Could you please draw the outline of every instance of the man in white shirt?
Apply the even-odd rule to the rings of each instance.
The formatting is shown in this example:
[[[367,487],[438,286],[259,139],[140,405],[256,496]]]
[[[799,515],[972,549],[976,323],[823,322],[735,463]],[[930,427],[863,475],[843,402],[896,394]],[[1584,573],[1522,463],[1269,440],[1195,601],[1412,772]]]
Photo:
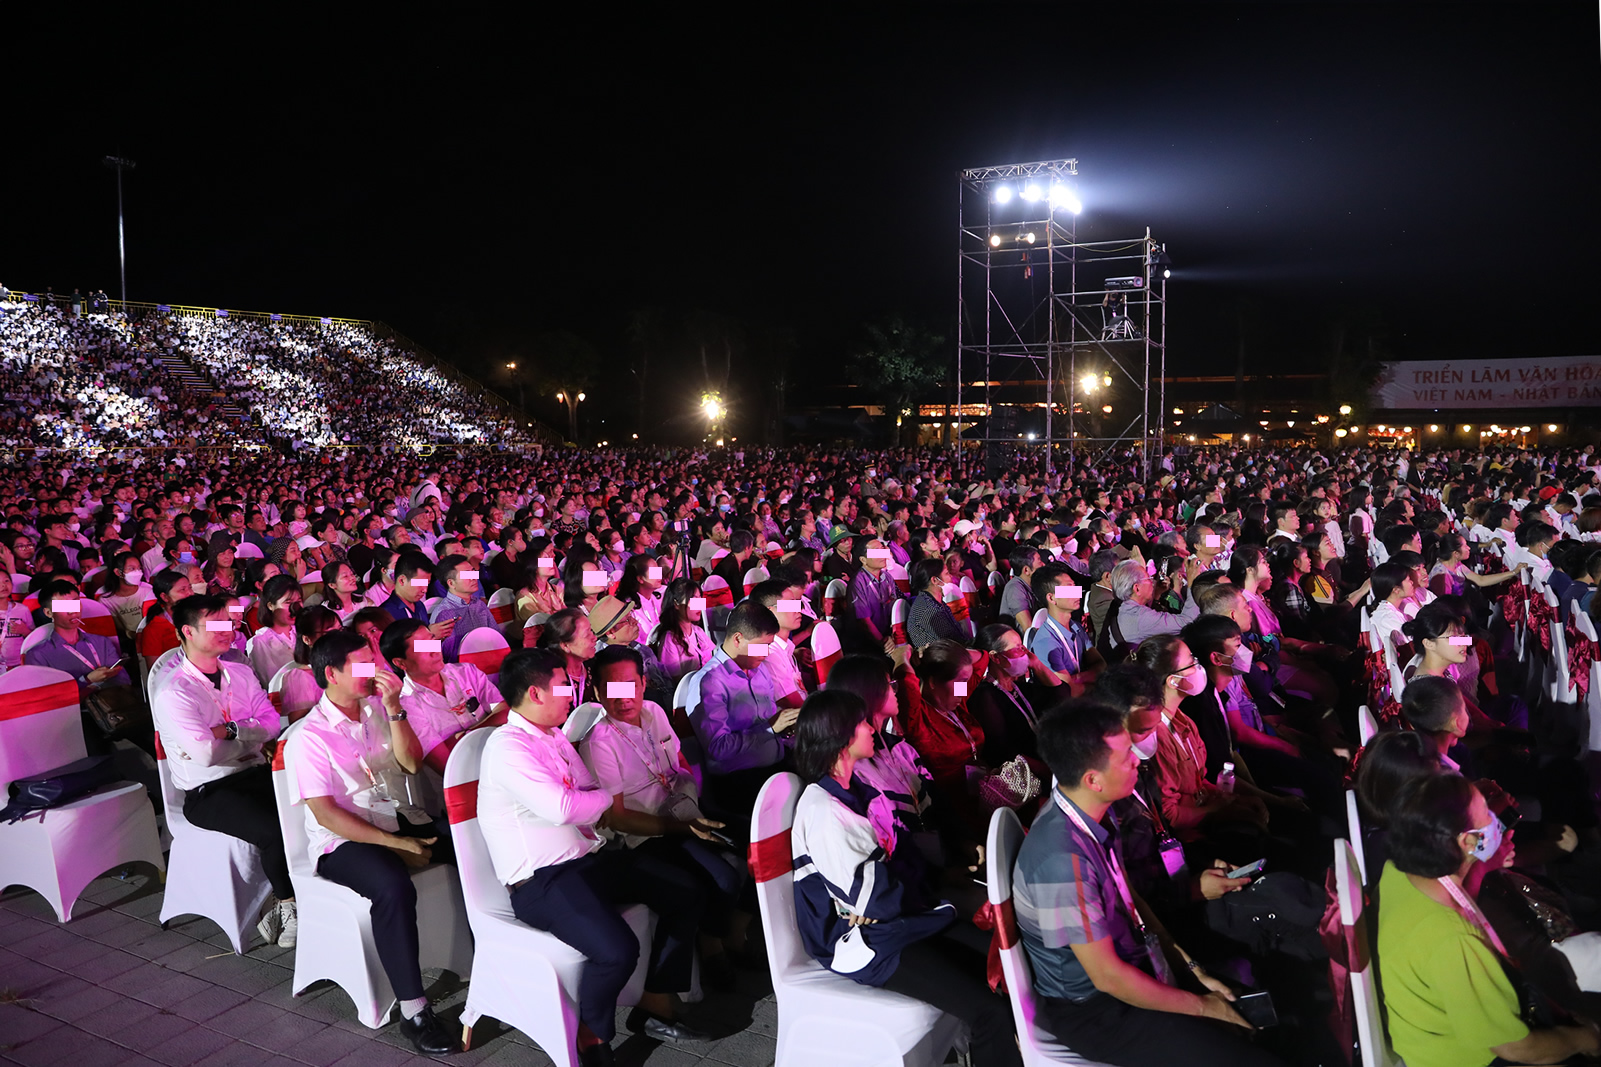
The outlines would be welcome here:
[[[695,937],[704,907],[704,896],[690,874],[634,849],[604,848],[600,830],[611,825],[614,796],[599,785],[562,730],[570,710],[572,691],[562,654],[542,649],[514,650],[503,662],[498,683],[512,714],[487,742],[482,756],[478,802],[479,823],[498,877],[509,887],[514,914],[525,924],[552,933],[587,957],[579,992],[580,1052],[584,1067],[611,1064],[617,998],[637,964],[641,945],[619,913],[620,906],[639,901],[657,913],[658,921],[641,1008],[645,1035],[665,1042],[699,1040],[703,1036],[674,1020],[674,993],[689,989]]]
[[[458,737],[508,707],[489,679],[477,666],[465,663],[445,664],[441,641],[433,636],[427,624],[409,618],[391,624],[384,632],[379,644],[383,659],[393,666],[403,679],[396,696],[397,705],[407,714],[406,722],[418,740],[422,763],[442,772],[445,760]]]
[[[277,901],[257,926],[266,941],[284,947],[295,946],[298,926],[293,886],[289,875],[270,771],[263,745],[279,735],[280,715],[248,666],[219,659],[231,648],[235,634],[224,597],[190,596],[175,604],[172,614],[182,653],[173,668],[152,689],[152,715],[175,789],[183,792],[183,816],[195,826],[240,838],[257,847]]]
[[[351,889],[370,901],[374,943],[401,1010],[400,1030],[422,1054],[455,1052],[458,1043],[429,1007],[420,973],[415,888],[409,871],[435,861],[454,862],[448,836],[438,836],[429,817],[412,803],[406,767],[414,767],[423,758],[415,735],[405,724],[406,716],[372,699],[376,688],[389,704],[400,689],[400,679],[376,664],[369,642],[354,633],[338,629],[319,638],[312,650],[311,668],[324,697],[286,738],[285,764],[293,803],[304,805],[310,859],[320,876]]]

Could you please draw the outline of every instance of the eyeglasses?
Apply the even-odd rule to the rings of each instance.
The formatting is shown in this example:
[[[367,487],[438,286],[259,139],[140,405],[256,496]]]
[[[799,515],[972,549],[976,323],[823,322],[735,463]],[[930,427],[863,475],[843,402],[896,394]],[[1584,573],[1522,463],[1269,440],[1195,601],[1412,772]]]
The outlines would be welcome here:
[[[1189,664],[1169,672],[1169,677],[1179,676],[1187,673],[1192,669],[1202,666],[1198,660],[1193,660]]]

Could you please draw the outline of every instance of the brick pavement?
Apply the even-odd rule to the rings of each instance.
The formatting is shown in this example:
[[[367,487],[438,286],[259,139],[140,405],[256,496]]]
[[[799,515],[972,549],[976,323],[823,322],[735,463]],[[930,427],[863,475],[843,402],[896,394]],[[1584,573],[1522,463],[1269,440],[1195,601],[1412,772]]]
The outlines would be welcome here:
[[[294,950],[258,946],[235,957],[221,931],[208,920],[190,917],[159,927],[160,882],[150,867],[135,865],[125,877],[102,876],[81,897],[71,923],[59,924],[41,896],[16,887],[0,896],[0,1060],[29,1067],[249,1067],[260,1064],[320,1067],[400,1067],[432,1061],[415,1053],[393,1024],[373,1032],[356,1021],[352,1001],[332,983],[318,982],[299,997],[290,996]],[[687,1007],[685,1017],[719,1039],[675,1049],[629,1033],[619,1012],[618,1062],[626,1067],[757,1067],[774,1063],[777,1015],[767,974],[741,970],[738,989]],[[474,1049],[437,1060],[454,1064],[535,1067],[552,1063],[525,1035],[484,1017],[474,1029]],[[427,971],[428,991],[447,1024],[458,1026],[466,987],[447,973]]]

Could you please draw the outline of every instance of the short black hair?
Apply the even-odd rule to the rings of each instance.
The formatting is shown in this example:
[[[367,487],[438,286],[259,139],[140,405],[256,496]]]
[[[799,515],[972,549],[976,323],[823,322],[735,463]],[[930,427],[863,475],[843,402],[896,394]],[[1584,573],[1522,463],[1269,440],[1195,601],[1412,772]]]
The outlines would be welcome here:
[[[1210,667],[1209,654],[1222,651],[1228,639],[1241,636],[1240,627],[1228,615],[1211,614],[1200,616],[1184,627],[1181,634],[1183,640],[1204,667]]]
[[[292,592],[300,588],[300,581],[291,575],[281,573],[266,580],[262,587],[261,596],[261,606],[265,608],[274,603],[281,601]]]
[[[382,631],[379,643],[379,651],[386,661],[400,671],[395,661],[407,655],[410,640],[417,631],[429,629],[427,624],[413,618],[394,621]]]
[[[638,677],[643,681],[646,676],[643,656],[638,650],[630,645],[611,644],[598,651],[596,655],[589,660],[587,666],[592,677],[598,679],[603,669],[621,662],[632,662],[638,673]]]
[[[1151,669],[1134,662],[1125,662],[1102,670],[1085,700],[1122,710],[1126,716],[1138,702],[1148,706],[1160,706],[1163,702],[1163,679]]]
[[[189,626],[199,628],[204,616],[227,609],[226,599],[220,596],[200,595],[192,595],[177,602],[172,609],[172,623],[181,641],[184,627]]]
[[[1421,776],[1403,786],[1391,813],[1387,842],[1391,860],[1400,871],[1422,877],[1440,878],[1458,872],[1463,859],[1456,837],[1472,829],[1470,811],[1475,788],[1467,779],[1453,773]]]
[[[1111,750],[1105,738],[1126,731],[1123,713],[1106,705],[1083,699],[1066,702],[1041,718],[1037,729],[1040,754],[1061,785],[1069,789],[1077,789],[1085,774],[1092,770],[1103,770],[1107,767]]]
[[[1402,712],[1406,719],[1415,729],[1428,733],[1439,733],[1450,725],[1457,708],[1465,699],[1460,689],[1452,679],[1446,677],[1421,675],[1408,682],[1402,696]]]
[[[466,555],[460,553],[447,555],[441,558],[434,572],[442,582],[449,582],[455,578],[457,570],[461,569],[470,561]]]
[[[738,633],[748,641],[774,636],[780,632],[779,622],[772,611],[751,599],[747,599],[734,608],[728,618],[725,629],[725,638]]]
[[[890,674],[886,660],[881,656],[856,654],[843,657],[829,673],[824,689],[852,692],[862,699],[870,715],[883,706],[886,697],[892,691]]]
[[[845,689],[823,689],[807,698],[800,710],[795,732],[794,763],[796,771],[805,783],[817,782],[829,774],[840,753],[849,745],[858,725],[868,718],[868,709],[861,697]]]
[[[1390,813],[1402,789],[1415,778],[1440,772],[1442,766],[1436,746],[1424,734],[1407,730],[1391,730],[1379,734],[1363,747],[1357,762],[1354,785],[1361,816],[1365,826],[1382,828],[1388,825]]]
[[[46,585],[40,595],[41,608],[49,606],[53,600],[59,597],[63,599],[81,599],[80,589],[71,581],[63,578],[55,578]]]
[[[342,668],[351,654],[368,646],[367,641],[355,633],[341,629],[329,632],[320,637],[312,647],[310,663],[316,682],[320,688],[327,689],[329,684],[327,672],[330,668]]]
[[[566,656],[556,651],[542,648],[530,649],[525,648],[512,651],[503,660],[497,680],[497,686],[510,707],[515,708],[522,704],[530,688],[548,688],[556,671],[566,671]]]
[[[395,574],[397,579],[411,578],[420,575],[430,578],[434,575],[434,566],[428,558],[420,553],[408,552],[401,556],[395,567]]]

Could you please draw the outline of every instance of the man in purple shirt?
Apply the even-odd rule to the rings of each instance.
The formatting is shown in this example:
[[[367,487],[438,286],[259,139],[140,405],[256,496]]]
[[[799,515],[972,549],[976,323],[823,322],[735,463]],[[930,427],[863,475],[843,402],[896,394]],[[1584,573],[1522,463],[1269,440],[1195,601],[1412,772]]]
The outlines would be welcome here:
[[[848,589],[848,598],[855,616],[868,628],[876,642],[881,643],[891,631],[891,614],[893,605],[899,594],[894,581],[886,571],[892,554],[883,541],[875,538],[867,542],[861,567],[851,579]]]
[[[745,600],[729,616],[724,641],[700,676],[700,701],[689,717],[703,751],[710,798],[721,812],[749,818],[757,792],[769,776],[779,770],[788,755],[791,740],[785,735],[798,718],[799,708],[778,709],[768,673],[760,668],[772,639],[781,630],[773,612],[752,600]]]

